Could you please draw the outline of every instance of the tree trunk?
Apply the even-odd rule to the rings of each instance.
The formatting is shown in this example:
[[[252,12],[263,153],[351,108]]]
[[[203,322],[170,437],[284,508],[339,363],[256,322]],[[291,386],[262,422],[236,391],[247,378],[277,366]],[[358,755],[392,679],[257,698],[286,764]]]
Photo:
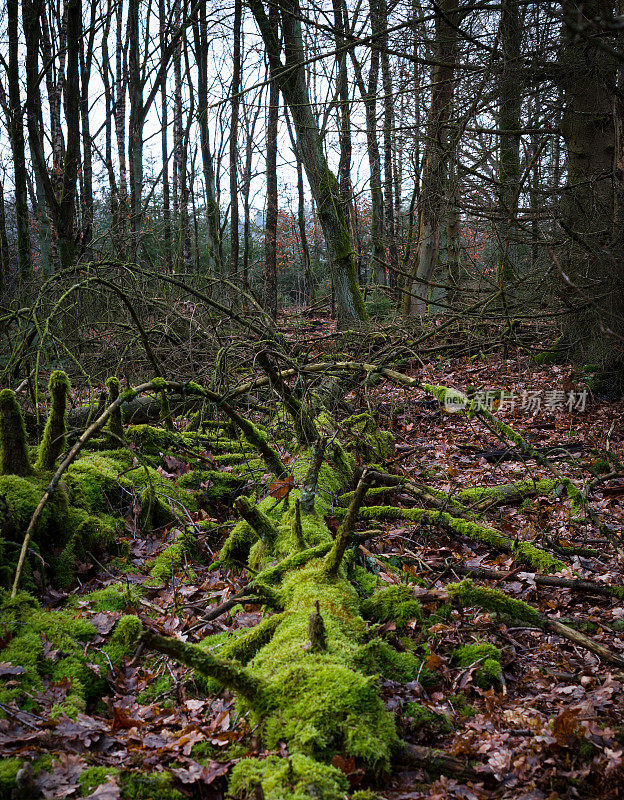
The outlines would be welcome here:
[[[92,3],[89,30],[87,35],[86,52],[85,48],[84,35],[80,39],[80,76],[81,88],[80,107],[82,131],[83,153],[83,167],[82,171],[84,184],[83,205],[82,244],[85,256],[88,261],[92,260],[93,216],[94,203],[93,198],[93,184],[92,145],[89,122],[89,88],[96,24],[96,14],[98,7],[96,3]]]
[[[70,0],[67,9],[67,65],[65,114],[67,134],[67,145],[64,162],[61,195],[57,197],[47,171],[43,148],[38,128],[39,80],[38,60],[40,27],[39,22],[40,17],[39,2],[23,1],[23,17],[26,46],[27,117],[31,149],[44,184],[47,199],[57,232],[60,264],[62,268],[74,267],[76,259],[75,236],[75,207],[78,164],[80,159],[79,124],[80,87],[79,82],[79,51],[82,26],[81,0]]]
[[[567,150],[567,180],[560,204],[560,221],[568,239],[562,255],[562,269],[573,285],[573,290],[566,281],[563,290],[567,300],[577,306],[568,321],[567,335],[574,359],[589,363],[601,363],[606,370],[615,370],[616,391],[623,389],[621,343],[624,333],[624,274],[622,266],[624,247],[621,230],[615,229],[614,154],[616,140],[612,91],[616,81],[617,56],[609,44],[603,47],[603,38],[595,23],[604,13],[604,4],[598,0],[591,0],[580,5],[572,0],[563,0],[562,7],[564,18],[564,38],[561,59],[565,109],[561,126]],[[614,337],[619,338],[620,346],[614,347]]]
[[[130,207],[131,258],[135,263],[138,258],[143,217],[142,200],[143,168],[143,118],[142,114],[143,102],[139,46],[139,0],[129,0],[127,23],[128,53],[128,86],[130,105],[128,136],[128,160],[130,171]]]
[[[407,280],[403,301],[403,310],[406,315],[425,315],[428,307],[429,282],[437,265],[444,212],[444,197],[446,164],[448,156],[448,132],[447,125],[452,105],[454,64],[456,56],[459,14],[455,0],[443,0],[436,6],[435,15],[436,38],[435,43],[435,64],[432,71],[431,103],[427,125],[427,136],[422,173],[419,220],[419,244],[412,270],[412,278]]]
[[[29,145],[35,181],[35,197],[32,204],[37,218],[38,226],[37,232],[39,243],[41,268],[43,275],[50,275],[53,271],[51,230],[50,221],[48,213],[45,189],[45,181],[40,164],[36,157],[36,140],[29,136]],[[36,117],[36,123],[39,139],[43,141],[44,129],[40,93],[38,87],[32,96],[33,112]],[[42,11],[40,18],[44,16]]]
[[[18,260],[20,279],[26,282],[32,278],[32,263],[30,245],[29,218],[27,198],[25,149],[23,122],[20,95],[20,64],[18,52],[18,0],[7,0],[8,50],[9,63],[8,86],[10,121],[10,135],[14,169],[15,191],[15,206]]]
[[[377,133],[377,93],[380,59],[379,49],[374,47],[371,50],[371,58],[367,86],[365,86],[361,65],[356,59],[354,49],[350,50],[357,85],[364,103],[365,109],[367,147],[370,175],[371,209],[371,226],[372,268],[376,285],[384,286],[388,284],[386,265],[386,254],[384,238],[384,209],[381,174],[381,159]],[[374,36],[379,30],[379,24],[375,1],[371,0],[370,6],[371,32]]]
[[[395,271],[398,266],[398,256],[396,222],[396,215],[400,209],[395,208],[394,197],[393,162],[394,132],[395,125],[394,110],[393,84],[389,56],[387,51],[388,45],[387,29],[388,25],[388,14],[386,0],[378,0],[377,13],[379,17],[378,28],[383,34],[380,39],[384,115],[383,120],[384,180],[384,212],[383,221],[386,245],[390,265]],[[392,282],[394,276],[397,272],[392,272]]]
[[[304,56],[300,19],[301,13],[298,0],[288,0],[280,6],[283,38],[285,45],[285,65],[280,60],[280,47],[261,0],[250,0],[250,6],[259,27],[271,64],[275,70],[284,98],[290,109],[297,134],[298,147],[312,192],[316,201],[326,243],[329,265],[337,302],[338,327],[356,326],[366,319],[366,312],[359,288],[355,261],[347,223],[341,205],[338,182],[328,166],[323,150],[317,122],[311,107],[303,62]]]
[[[265,231],[265,308],[274,320],[277,318],[277,241],[278,207],[277,162],[277,146],[279,107],[279,89],[273,65],[270,65],[269,102],[267,118],[266,169],[266,198],[267,205]],[[279,15],[276,7],[270,6],[269,17],[273,30],[277,30]]]
[[[127,84],[126,51],[122,36],[123,24],[123,0],[117,4],[116,34],[115,113],[115,124],[117,144],[117,156],[119,164],[119,206],[120,214],[119,239],[125,250],[125,242],[128,213],[127,167],[126,162],[126,135],[125,131],[126,119],[126,94]],[[119,254],[123,257],[123,251]]]
[[[206,200],[207,243],[206,242],[207,270],[209,275],[215,276],[221,273],[220,248],[220,214],[219,207],[215,194],[215,180],[213,160],[210,148],[207,112],[208,82],[208,46],[206,8],[203,3],[199,10],[199,20],[194,22],[194,37],[197,60],[198,83],[197,87],[199,132]]]
[[[10,262],[8,240],[6,226],[6,219],[4,197],[3,181],[0,181],[0,297],[4,297],[4,294],[8,286],[10,279]]]
[[[242,4],[241,0],[234,0],[233,39],[233,69],[231,91],[231,114],[229,154],[230,210],[230,258],[229,271],[231,279],[236,279],[238,272],[239,250],[239,219],[238,196],[238,134],[240,99],[239,95],[241,82],[241,36]]]
[[[500,288],[519,274],[519,251],[518,242],[519,230],[516,223],[520,188],[520,153],[521,97],[520,61],[522,35],[518,0],[504,0],[501,13],[500,30],[502,61],[499,83],[499,117],[498,121],[500,132],[499,161],[499,213],[498,238],[499,252],[497,262],[497,282]]]
[[[109,62],[108,38],[112,21],[112,6],[113,0],[109,1],[101,43],[101,76],[104,87],[105,109],[105,166],[107,170],[109,180],[112,248],[113,252],[121,252],[121,243],[119,239],[119,213],[118,190],[112,159],[112,136],[113,98],[109,73],[110,69]]]
[[[168,137],[168,114],[167,77],[165,71],[160,80],[161,100],[161,137],[162,173],[163,244],[165,255],[166,273],[171,274],[173,269],[172,248],[172,238],[170,204]],[[165,58],[166,40],[166,11],[165,0],[159,0],[159,19],[161,59]]]

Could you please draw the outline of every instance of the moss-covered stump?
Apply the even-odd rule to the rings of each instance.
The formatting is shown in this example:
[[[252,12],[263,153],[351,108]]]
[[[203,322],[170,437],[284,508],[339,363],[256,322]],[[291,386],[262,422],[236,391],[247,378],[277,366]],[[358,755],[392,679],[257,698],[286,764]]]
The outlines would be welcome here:
[[[96,452],[85,451],[69,466],[42,513],[30,544],[31,564],[27,565],[25,575],[27,579],[35,568],[40,574],[39,581],[52,580],[67,589],[75,579],[77,560],[86,559],[91,552],[96,556],[115,545],[124,527],[124,515],[139,502],[142,510],[141,523],[146,530],[187,519],[188,512],[198,509],[197,492],[164,476],[152,466],[143,463],[142,454],[122,446],[118,434],[112,442],[113,449],[100,449]],[[31,462],[21,410],[12,392],[6,390],[0,393],[0,437],[2,472],[0,479],[0,586],[10,585],[25,532],[43,494],[65,444],[67,398],[70,385],[66,374],[57,370],[50,377],[51,408],[34,466]],[[231,485],[226,479],[220,485]],[[172,435],[162,430],[164,437]],[[111,446],[110,436],[105,445]]]

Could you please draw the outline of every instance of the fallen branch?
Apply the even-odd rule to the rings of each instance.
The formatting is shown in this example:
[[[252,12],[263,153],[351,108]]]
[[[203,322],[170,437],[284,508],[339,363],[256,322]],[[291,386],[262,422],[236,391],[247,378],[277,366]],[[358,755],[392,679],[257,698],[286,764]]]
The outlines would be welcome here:
[[[476,607],[508,616],[519,622],[546,631],[552,632],[597,655],[606,662],[624,668],[624,658],[594,640],[558,621],[545,616],[528,603],[509,597],[502,591],[475,585],[470,579],[466,579],[459,584],[448,584],[442,593],[464,607]]]
[[[570,579],[557,576],[543,575],[535,573],[526,574],[515,570],[511,572],[505,572],[493,569],[481,567],[468,567],[461,564],[446,561],[443,565],[438,565],[432,562],[422,562],[433,568],[440,567],[459,575],[495,581],[520,580],[527,580],[539,586],[562,588],[580,592],[586,592],[612,598],[624,598],[624,586],[604,584],[580,579]]]

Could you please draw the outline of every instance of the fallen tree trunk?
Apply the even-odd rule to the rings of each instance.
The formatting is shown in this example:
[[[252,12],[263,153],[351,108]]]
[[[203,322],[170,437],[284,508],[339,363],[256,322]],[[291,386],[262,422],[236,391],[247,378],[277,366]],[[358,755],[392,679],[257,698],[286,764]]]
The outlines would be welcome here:
[[[476,773],[463,763],[439,751],[401,745],[392,715],[386,710],[379,693],[376,675],[407,681],[417,679],[423,663],[410,652],[399,653],[382,640],[368,637],[362,602],[349,579],[352,561],[348,547],[360,505],[368,485],[366,474],[360,479],[343,523],[334,539],[323,518],[330,512],[332,499],[354,485],[355,460],[334,438],[326,445],[324,460],[319,463],[318,448],[304,447],[291,463],[292,487],[282,500],[269,497],[255,504],[241,497],[236,505],[244,519],[235,527],[219,554],[222,566],[246,565],[256,573],[245,591],[269,598],[274,613],[245,635],[230,640],[215,657],[210,651],[211,637],[193,645],[147,631],[145,644],[173,657],[236,693],[240,710],[250,714],[252,724],[258,726],[264,743],[270,750],[285,742],[291,760],[290,792],[305,785],[305,795],[339,799],[347,788],[345,775],[329,763],[336,754],[355,759],[372,773],[385,772],[396,757],[433,773],[475,778]],[[259,782],[267,800],[287,790],[273,759],[262,761],[247,759],[234,766],[229,791],[252,797]],[[397,588],[414,617],[422,613],[408,586]],[[316,486],[310,503],[310,486]]]

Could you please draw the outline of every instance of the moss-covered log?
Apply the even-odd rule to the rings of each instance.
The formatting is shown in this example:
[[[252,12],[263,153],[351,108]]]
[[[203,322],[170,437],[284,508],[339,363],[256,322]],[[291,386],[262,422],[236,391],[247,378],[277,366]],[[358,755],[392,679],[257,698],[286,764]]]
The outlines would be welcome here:
[[[348,546],[357,512],[367,486],[366,479],[360,481],[348,515],[335,540],[324,521],[333,499],[351,486],[355,472],[355,461],[336,440],[327,445],[324,460],[318,464],[318,448],[305,449],[289,464],[295,480],[287,498],[279,502],[270,496],[256,505],[242,498],[237,505],[244,518],[233,530],[221,553],[221,564],[246,564],[256,571],[252,586],[259,591],[270,586],[282,609],[241,638],[232,638],[217,657],[204,658],[213,646],[211,636],[196,644],[183,644],[147,633],[146,642],[153,648],[171,655],[238,694],[240,710],[246,710],[270,750],[285,741],[290,754],[291,786],[308,775],[308,784],[297,796],[343,797],[345,789],[344,776],[330,764],[334,754],[355,758],[373,773],[384,772],[402,751],[394,720],[385,708],[377,685],[377,674],[403,681],[417,678],[423,663],[410,652],[399,653],[381,640],[369,640],[362,602],[348,577],[351,563]],[[267,799],[282,797],[281,760],[272,758],[265,761],[243,760],[233,770],[230,789],[244,796],[252,796],[259,782]],[[400,590],[400,598],[389,597],[390,613],[401,615],[400,606],[412,618],[421,616],[420,606],[407,587],[392,587]],[[309,489],[311,471],[316,474],[313,504],[301,502],[301,494]],[[446,761],[442,754],[428,765],[434,771],[446,771]],[[375,615],[376,604],[367,610]]]

